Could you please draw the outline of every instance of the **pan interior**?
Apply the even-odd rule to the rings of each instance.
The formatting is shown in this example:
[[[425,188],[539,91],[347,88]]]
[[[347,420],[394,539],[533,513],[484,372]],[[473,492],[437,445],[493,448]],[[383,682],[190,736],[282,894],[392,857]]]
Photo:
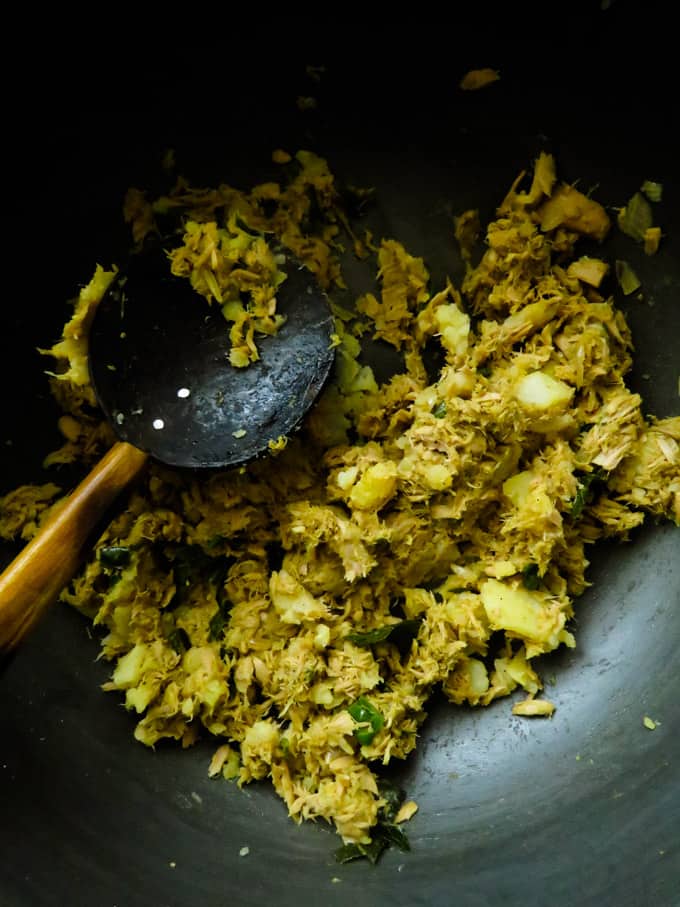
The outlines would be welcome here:
[[[109,673],[81,617],[61,607],[54,610],[0,677],[0,800],[5,806],[0,836],[5,861],[0,900],[9,904],[223,904],[227,898],[275,897],[283,905],[305,898],[339,904],[416,904],[462,903],[552,905],[673,903],[680,872],[675,834],[680,807],[680,715],[676,706],[680,658],[680,543],[677,527],[649,523],[626,544],[601,544],[591,553],[590,588],[577,604],[577,649],[548,657],[543,669],[557,713],[551,721],[527,722],[511,716],[507,699],[481,711],[457,709],[435,700],[415,757],[392,772],[421,807],[408,828],[412,853],[388,852],[376,868],[360,863],[337,866],[331,857],[337,838],[321,825],[294,826],[270,788],[259,784],[242,791],[206,779],[211,740],[186,753],[167,745],[150,752],[132,741],[132,718],[98,689]],[[677,159],[660,94],[643,81],[610,70],[600,58],[593,73],[548,81],[510,67],[488,91],[462,97],[454,93],[454,75],[440,62],[417,72],[376,67],[334,76],[331,66],[316,109],[301,111],[289,100],[310,77],[299,69],[257,90],[259,116],[245,146],[240,122],[250,106],[241,97],[221,129],[199,130],[200,118],[171,115],[167,81],[142,112],[105,82],[131,129],[108,136],[96,157],[78,142],[84,125],[76,115],[45,135],[46,150],[23,163],[30,171],[25,230],[34,226],[32,211],[58,211],[64,236],[79,240],[44,250],[41,291],[31,308],[16,306],[10,314],[11,365],[26,380],[7,397],[2,485],[40,479],[42,454],[55,447],[54,410],[34,348],[49,345],[64,318],[62,304],[97,260],[114,259],[125,240],[102,225],[118,223],[121,194],[132,183],[152,184],[162,152],[170,146],[195,180],[245,179],[274,147],[308,145],[351,183],[374,186],[378,203],[366,222],[379,234],[397,237],[430,267],[434,284],[448,276],[458,284],[464,271],[450,228],[453,215],[474,206],[487,221],[515,176],[543,149],[555,152],[560,176],[596,191],[596,198],[612,207],[623,204],[647,177],[665,184],[659,216],[668,238],[655,258],[633,253],[620,236],[606,247],[607,256],[630,258],[646,289],[646,303],[620,298],[637,346],[631,384],[645,399],[646,411],[661,417],[677,414],[680,275]],[[367,278],[359,267],[348,276],[359,292]],[[51,179],[36,187],[34,174],[52,166]],[[653,732],[643,726],[644,715],[659,721]]]

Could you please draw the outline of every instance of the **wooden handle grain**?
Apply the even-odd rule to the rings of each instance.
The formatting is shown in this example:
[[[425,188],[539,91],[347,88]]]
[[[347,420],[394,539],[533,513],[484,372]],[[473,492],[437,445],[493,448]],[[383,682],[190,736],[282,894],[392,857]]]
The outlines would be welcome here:
[[[55,601],[63,588],[74,576],[82,560],[83,550],[95,526],[119,494],[131,484],[145,466],[148,455],[126,442],[117,442],[89,474],[54,512],[37,534],[0,576],[0,653],[14,648],[34,626],[47,608]]]

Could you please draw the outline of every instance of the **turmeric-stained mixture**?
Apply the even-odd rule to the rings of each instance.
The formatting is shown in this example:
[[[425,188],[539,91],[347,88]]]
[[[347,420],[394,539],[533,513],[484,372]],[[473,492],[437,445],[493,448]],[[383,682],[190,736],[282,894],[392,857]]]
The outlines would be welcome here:
[[[201,476],[152,465],[101,536],[83,569],[61,596],[100,628],[102,655],[112,662],[111,689],[137,718],[135,738],[148,746],[170,737],[189,747],[201,735],[214,735],[217,749],[208,771],[243,784],[268,777],[295,820],[322,818],[334,824],[350,855],[376,853],[376,841],[405,842],[398,825],[418,808],[389,792],[379,779],[380,769],[414,750],[433,690],[440,688],[451,703],[484,706],[517,690],[513,712],[531,717],[553,714],[532,660],[576,641],[570,626],[575,600],[586,588],[587,546],[606,536],[625,537],[650,514],[680,523],[680,418],[650,419],[624,381],[632,363],[632,338],[623,314],[601,293],[609,264],[578,252],[580,238],[603,240],[611,226],[604,207],[557,178],[553,158],[542,153],[527,184],[521,174],[486,229],[484,252],[474,265],[478,218],[471,212],[456,218],[456,231],[468,269],[461,284],[431,289],[427,266],[392,237],[363,241],[352,234],[327,163],[310,153],[299,153],[289,182],[262,184],[246,194],[226,186],[201,191],[183,183],[156,202],[132,192],[125,209],[138,243],[169,210],[182,217],[182,241],[169,257],[169,268],[191,280],[198,292],[222,306],[231,325],[232,364],[245,365],[257,356],[257,337],[277,330],[276,289],[286,273],[276,248],[293,251],[329,290],[344,287],[339,259],[343,243],[376,261],[376,290],[335,308],[337,355],[334,377],[298,434],[249,466]],[[92,461],[113,438],[94,410],[87,372],[86,324],[112,275],[98,269],[51,355],[56,363],[51,383],[63,410],[64,445],[49,462]],[[2,500],[1,534],[30,538],[60,491],[51,485],[15,490]],[[360,354],[364,335],[392,346],[403,354],[404,370],[380,384]],[[424,349],[438,343],[445,363],[434,381],[428,377]]]

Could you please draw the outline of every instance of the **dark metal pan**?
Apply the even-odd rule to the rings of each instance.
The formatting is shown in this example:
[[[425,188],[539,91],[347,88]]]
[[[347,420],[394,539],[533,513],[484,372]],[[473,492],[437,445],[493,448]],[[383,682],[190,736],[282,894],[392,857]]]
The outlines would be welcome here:
[[[680,530],[648,521],[627,544],[601,544],[591,553],[590,588],[577,603],[577,648],[544,659],[556,716],[532,722],[511,715],[508,699],[483,710],[455,708],[435,699],[414,756],[391,773],[420,807],[408,830],[412,852],[387,851],[378,864],[334,862],[337,836],[321,823],[296,826],[266,782],[242,789],[208,780],[206,768],[215,744],[207,739],[186,752],[172,745],[148,750],[132,740],[133,721],[116,700],[99,689],[110,673],[83,618],[63,606],[56,607],[0,674],[0,903],[8,907],[186,905],[247,904],[267,900],[280,904],[542,905],[677,905],[680,888],[680,709]],[[40,460],[57,443],[56,416],[35,348],[51,344],[65,317],[64,301],[87,279],[93,262],[115,262],[127,240],[120,218],[121,197],[129,184],[152,186],[163,150],[173,146],[182,170],[196,182],[229,181],[248,185],[265,176],[272,149],[306,147],[321,153],[349,183],[375,187],[376,204],[367,221],[376,233],[394,236],[429,263],[434,283],[464,273],[452,232],[452,216],[475,205],[487,221],[515,177],[543,149],[555,152],[560,175],[590,190],[607,206],[622,205],[646,178],[663,182],[664,198],[657,210],[666,237],[654,258],[622,246],[643,281],[646,302],[618,297],[631,325],[636,348],[631,385],[644,396],[646,411],[662,418],[679,412],[680,289],[678,147],[666,106],[673,62],[649,46],[648,35],[662,37],[665,25],[642,4],[611,3],[573,14],[558,38],[552,24],[533,39],[506,15],[491,41],[478,37],[487,9],[442,50],[408,54],[406,41],[378,59],[364,49],[333,62],[320,51],[267,57],[257,68],[219,54],[214,45],[198,59],[194,45],[157,49],[131,41],[128,66],[98,66],[98,53],[35,55],[43,78],[11,172],[21,201],[4,270],[13,277],[3,305],[5,386],[2,437],[2,492],[21,482],[45,480]],[[477,93],[462,94],[456,85],[468,67],[489,65],[501,70],[500,81]],[[323,82],[310,84],[304,65],[326,63]],[[300,111],[295,98],[317,94],[317,108]],[[606,248],[612,259],[626,237],[616,237]],[[365,277],[359,269],[349,277],[358,291]],[[645,714],[659,721],[653,732],[642,725]]]

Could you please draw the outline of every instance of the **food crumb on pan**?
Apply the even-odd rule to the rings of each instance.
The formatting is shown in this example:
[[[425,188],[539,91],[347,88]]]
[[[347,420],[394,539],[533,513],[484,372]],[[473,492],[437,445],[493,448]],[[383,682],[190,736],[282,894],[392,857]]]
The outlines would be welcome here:
[[[394,819],[394,824],[400,824],[409,820],[413,817],[418,810],[418,806],[416,802],[412,800],[406,802],[401,806]]]
[[[459,86],[463,91],[471,91],[478,90],[491,84],[499,80],[500,76],[498,71],[488,67],[473,69],[467,72],[460,81]]]
[[[555,706],[552,702],[542,699],[535,699],[531,696],[513,705],[512,714],[525,717],[551,717],[555,711]]]

